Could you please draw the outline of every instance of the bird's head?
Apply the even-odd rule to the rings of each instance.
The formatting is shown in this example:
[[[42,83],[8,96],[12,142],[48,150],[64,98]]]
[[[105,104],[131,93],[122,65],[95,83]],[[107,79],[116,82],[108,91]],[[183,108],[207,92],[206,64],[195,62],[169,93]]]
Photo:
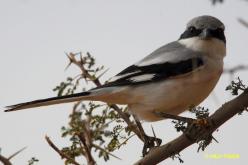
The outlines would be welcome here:
[[[223,23],[218,19],[212,16],[209,16],[205,15],[203,16],[195,17],[188,22],[187,25],[186,29],[180,37],[180,39],[186,39],[190,38],[197,37],[203,40],[217,39],[225,43],[226,43],[226,39],[224,33],[225,27]]]
[[[203,52],[208,55],[211,56],[219,58],[223,58],[226,54],[226,40],[224,32],[225,28],[224,24],[218,19],[212,16],[209,16],[205,15],[203,16],[195,17],[188,22],[187,25],[186,29],[180,37],[178,42],[182,44],[186,47],[199,52]]]

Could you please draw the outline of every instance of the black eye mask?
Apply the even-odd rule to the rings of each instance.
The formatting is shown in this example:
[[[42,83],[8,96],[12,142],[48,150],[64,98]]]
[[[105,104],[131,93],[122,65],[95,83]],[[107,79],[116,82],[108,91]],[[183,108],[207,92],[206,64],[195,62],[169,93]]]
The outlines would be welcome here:
[[[191,26],[189,27],[188,27],[180,37],[179,39],[183,39],[190,38],[198,36],[202,33],[202,29],[196,29],[195,27]],[[226,43],[226,39],[224,34],[224,30],[220,28],[216,28],[218,29],[209,29],[210,32],[212,37],[215,38],[216,38],[224,42],[225,43]]]

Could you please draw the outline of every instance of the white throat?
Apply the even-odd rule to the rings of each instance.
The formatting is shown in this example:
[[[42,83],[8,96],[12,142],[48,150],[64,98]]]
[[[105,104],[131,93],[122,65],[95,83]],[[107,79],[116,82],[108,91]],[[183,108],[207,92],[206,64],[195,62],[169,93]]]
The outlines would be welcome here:
[[[212,38],[214,39],[204,40],[198,37],[193,37],[191,38],[183,39],[179,40],[179,43],[192,50],[205,53],[207,56],[211,56],[211,58],[214,58],[223,59],[223,58],[226,54],[226,47],[224,42],[218,39]]]

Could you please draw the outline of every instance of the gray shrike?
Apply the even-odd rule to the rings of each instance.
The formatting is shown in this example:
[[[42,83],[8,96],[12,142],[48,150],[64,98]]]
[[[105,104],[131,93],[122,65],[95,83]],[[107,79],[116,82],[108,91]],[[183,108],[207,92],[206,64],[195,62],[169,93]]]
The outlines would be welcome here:
[[[7,107],[6,112],[44,106],[85,100],[102,101],[107,103],[122,104],[128,105],[129,110],[141,119],[149,121],[157,121],[163,119],[157,112],[161,112],[174,115],[178,115],[192,106],[197,106],[208,96],[215,86],[221,75],[223,70],[223,59],[226,53],[226,41],[224,33],[225,28],[222,22],[216,18],[211,16],[199,16],[189,21],[185,30],[178,40],[163,46],[156,50],[140,61],[128,67],[112,78],[106,84],[88,91],[65,96],[55,97],[27,102],[9,106]]]

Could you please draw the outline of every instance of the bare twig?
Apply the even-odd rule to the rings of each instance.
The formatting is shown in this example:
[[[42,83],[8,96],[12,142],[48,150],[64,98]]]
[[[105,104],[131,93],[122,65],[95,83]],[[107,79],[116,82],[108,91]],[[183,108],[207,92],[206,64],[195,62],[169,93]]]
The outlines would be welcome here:
[[[80,165],[80,164],[76,162],[76,161],[66,154],[61,151],[50,139],[48,136],[45,136],[45,138],[47,142],[50,146],[52,148],[60,155],[62,159],[66,159],[70,161],[72,164],[76,165]]]
[[[232,75],[236,73],[237,72],[245,70],[248,70],[248,66],[246,65],[238,65],[232,68],[228,68],[224,69],[223,73],[231,74]]]
[[[75,54],[71,53],[67,54],[67,55],[70,61],[70,63],[72,63],[79,67],[81,69],[83,76],[89,79],[97,86],[101,86],[101,84],[99,80],[100,79],[98,79],[94,77],[90,74],[89,73],[84,67],[84,59],[83,61],[82,56],[80,52],[80,61],[79,61],[75,58]]]
[[[98,87],[102,85],[99,79],[94,77],[93,76],[89,74],[89,72],[85,69],[84,64],[85,63],[82,58],[82,54],[80,52],[80,61],[75,58],[75,55],[77,54],[71,53],[67,54],[67,55],[70,61],[69,66],[72,63],[79,67],[81,71],[83,76],[88,79],[90,80]],[[109,106],[114,109],[126,123],[127,123],[128,127],[132,128],[132,131],[143,141],[145,140],[137,126],[129,119],[128,115],[123,112],[122,111],[117,105],[113,104]]]
[[[5,165],[12,165],[12,164],[9,159],[1,155],[0,156],[0,162],[4,163],[2,164]]]
[[[137,134],[133,134],[130,136],[120,144],[116,147],[119,148],[123,145],[127,143],[128,139],[129,140]]]
[[[91,156],[92,143],[91,136],[91,132],[87,127],[87,125],[90,125],[90,118],[86,119],[88,120],[84,120],[83,133],[79,133],[78,137],[81,142],[84,149],[84,153],[83,154],[85,157],[89,165],[94,165],[95,163],[95,161],[92,155]],[[84,58],[83,58],[81,53],[77,53],[80,55],[80,60],[77,60],[75,56],[78,54],[70,53],[66,55],[68,57],[70,62],[67,67],[73,64],[80,68],[81,72],[81,76],[86,80],[88,80],[92,82],[98,87],[102,85],[99,79],[100,76],[101,78],[101,75],[97,77],[91,75],[87,69],[85,68],[85,64],[87,63]],[[108,105],[116,111],[119,115],[127,124],[130,129],[142,140],[144,140],[143,134],[140,131],[135,124],[130,121],[129,116],[125,113],[116,105],[112,104],[113,105]],[[90,54],[88,53],[86,54],[90,56]]]
[[[89,136],[84,134],[90,134],[86,131],[83,131],[83,133],[79,134],[78,137],[82,143],[84,147],[83,147],[85,151],[85,154],[84,154],[87,160],[87,164],[90,165],[95,165],[96,163],[92,155],[91,154],[91,150],[92,146],[91,141],[86,137],[90,137]]]
[[[11,159],[26,149],[28,147],[23,147],[23,148],[17,151],[11,155],[7,158],[3,156],[0,154],[0,162],[1,162],[5,165],[12,165],[12,163],[10,161]]]
[[[235,74],[236,73],[240,71],[243,71],[248,70],[248,65],[238,65],[232,68],[225,68],[223,72],[224,73],[229,75],[230,79],[231,82],[234,78]]]
[[[248,28],[248,22],[241,18],[238,18],[238,20],[241,24],[247,28]]]
[[[107,153],[108,154],[113,157],[120,160],[123,160],[110,152],[107,151],[103,148],[95,144],[92,144],[93,148],[94,146],[95,148]]]
[[[197,141],[198,137],[202,137],[202,134],[206,135],[210,135],[224,123],[238,113],[248,108],[248,93],[247,88],[244,92],[234,99],[226,103],[221,107],[213,114],[208,118],[209,122],[210,120],[212,124],[208,129],[203,130],[203,132],[199,132],[195,134],[194,140],[188,138],[185,133],[168,143],[159,147],[155,148],[150,152],[143,158],[134,164],[137,165],[145,165],[156,164],[174,155],[175,154],[180,152]]]
[[[14,153],[10,156],[9,155],[8,160],[12,159],[14,157],[26,149],[28,147],[23,147],[23,148]]]

